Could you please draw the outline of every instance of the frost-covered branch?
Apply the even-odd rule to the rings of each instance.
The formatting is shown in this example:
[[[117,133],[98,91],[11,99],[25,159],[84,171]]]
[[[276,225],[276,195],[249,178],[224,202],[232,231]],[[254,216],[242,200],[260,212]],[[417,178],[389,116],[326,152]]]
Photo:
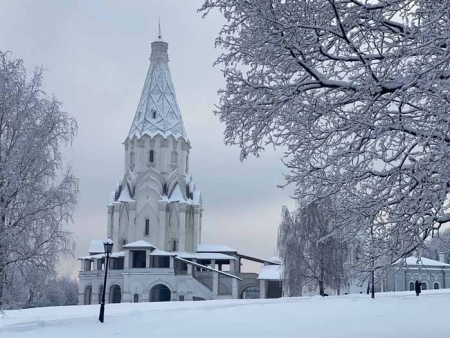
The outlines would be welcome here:
[[[450,37],[450,0],[245,0],[206,0],[201,10],[207,12],[217,8],[227,20],[215,43],[224,51],[217,61],[224,71],[226,86],[220,92],[220,104],[217,113],[226,126],[225,143],[240,145],[242,160],[251,154],[258,155],[268,145],[283,146],[286,151],[284,161],[288,167],[287,183],[296,185],[296,195],[305,205],[323,198],[331,198],[336,201],[335,215],[332,219],[337,230],[345,228],[353,236],[366,233],[367,227],[376,223],[379,252],[391,257],[379,264],[386,264],[410,253],[450,218],[447,200],[450,189],[450,119],[450,52],[448,48]]]
[[[60,148],[71,143],[77,128],[75,120],[61,109],[61,103],[54,98],[48,98],[42,90],[42,69],[36,69],[28,81],[22,60],[10,60],[10,54],[0,52],[0,305],[6,306],[4,296],[10,291],[8,281],[14,280],[13,276],[20,270],[23,276],[29,273],[28,269],[34,269],[37,273],[50,275],[54,271],[59,254],[72,253],[74,244],[71,235],[65,226],[72,220],[72,215],[77,203],[78,182],[69,169],[64,169]]]

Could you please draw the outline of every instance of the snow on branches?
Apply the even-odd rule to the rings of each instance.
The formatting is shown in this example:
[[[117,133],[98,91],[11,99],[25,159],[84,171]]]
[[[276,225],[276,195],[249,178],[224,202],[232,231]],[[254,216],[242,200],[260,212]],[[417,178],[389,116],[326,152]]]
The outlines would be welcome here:
[[[328,196],[336,202],[334,221],[336,228],[344,228],[349,237],[369,238],[373,244],[375,233],[380,248],[391,257],[382,264],[388,264],[411,252],[443,224],[450,221],[447,200],[450,184],[450,46],[450,0],[206,0],[201,9],[204,13],[217,8],[227,21],[215,43],[224,51],[217,61],[223,68],[227,86],[220,92],[219,117],[226,124],[225,143],[240,145],[242,159],[251,154],[257,155],[268,145],[285,146],[285,162],[288,169],[287,182],[295,184],[297,197],[306,204]]]
[[[11,60],[9,53],[0,52],[0,301],[9,276],[26,266],[48,272],[53,271],[59,253],[70,253],[73,248],[73,241],[70,233],[64,227],[70,220],[77,203],[78,181],[69,170],[64,169],[60,148],[72,142],[77,128],[75,120],[61,109],[61,103],[54,98],[48,98],[41,88],[42,70],[38,68],[28,80],[22,60]]]
[[[324,295],[326,289],[338,292],[344,287],[348,272],[344,270],[347,257],[347,248],[334,231],[329,220],[329,214],[327,210],[327,204],[323,201],[310,203],[307,207],[298,209],[291,215],[284,205],[282,211],[282,221],[279,228],[278,245],[279,256],[282,260],[284,288],[287,296],[301,296],[304,290],[318,290],[320,295]]]

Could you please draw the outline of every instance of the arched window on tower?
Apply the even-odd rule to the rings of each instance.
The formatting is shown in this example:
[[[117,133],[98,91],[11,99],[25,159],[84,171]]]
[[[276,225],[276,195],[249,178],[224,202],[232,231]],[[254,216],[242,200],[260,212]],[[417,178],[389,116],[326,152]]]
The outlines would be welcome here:
[[[177,251],[177,242],[174,238],[172,241],[172,251]]]
[[[149,219],[145,219],[145,225],[144,236],[149,236],[150,228]]]
[[[154,108],[152,111],[152,118],[155,119],[156,119],[156,111]]]
[[[150,163],[154,163],[154,150],[150,150],[149,155],[149,161]]]
[[[189,156],[187,153],[186,158],[186,173],[190,172],[189,171]]]
[[[173,151],[171,155],[171,163],[173,164],[177,164],[178,160],[178,153],[175,151]]]

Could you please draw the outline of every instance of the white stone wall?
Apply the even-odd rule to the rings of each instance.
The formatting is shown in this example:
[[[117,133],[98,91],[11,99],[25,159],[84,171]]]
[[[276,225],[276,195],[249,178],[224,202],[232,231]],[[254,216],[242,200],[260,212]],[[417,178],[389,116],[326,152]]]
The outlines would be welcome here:
[[[113,270],[112,274],[108,274],[107,286],[105,299],[108,304],[110,301],[110,290],[113,285],[120,285],[122,293],[122,302],[133,302],[134,293],[139,295],[139,302],[150,302],[150,291],[155,285],[162,284],[169,288],[172,294],[171,301],[177,301],[182,294],[185,301],[189,301],[196,297],[208,300],[213,299],[213,292],[190,275],[175,275],[173,269],[159,269],[157,273],[152,269],[132,269],[128,272],[123,274],[123,270]],[[100,286],[103,285],[103,276],[102,272],[88,276],[80,275],[79,284],[79,305],[84,304],[84,291],[88,285],[92,285],[92,300],[91,304],[98,304],[100,297]]]

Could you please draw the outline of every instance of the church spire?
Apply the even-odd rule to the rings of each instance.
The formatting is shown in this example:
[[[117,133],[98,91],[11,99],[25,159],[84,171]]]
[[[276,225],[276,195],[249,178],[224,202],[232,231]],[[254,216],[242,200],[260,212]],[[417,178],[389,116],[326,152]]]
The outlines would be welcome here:
[[[158,40],[153,42],[151,46],[150,66],[147,74],[139,103],[128,136],[129,140],[134,137],[139,138],[145,135],[152,137],[159,135],[165,138],[171,135],[178,139],[180,137],[187,141],[187,137],[182,119],[181,114],[176,98],[175,91],[168,64],[169,60],[168,55],[168,44],[162,40],[162,37],[160,25],[158,25]]]

